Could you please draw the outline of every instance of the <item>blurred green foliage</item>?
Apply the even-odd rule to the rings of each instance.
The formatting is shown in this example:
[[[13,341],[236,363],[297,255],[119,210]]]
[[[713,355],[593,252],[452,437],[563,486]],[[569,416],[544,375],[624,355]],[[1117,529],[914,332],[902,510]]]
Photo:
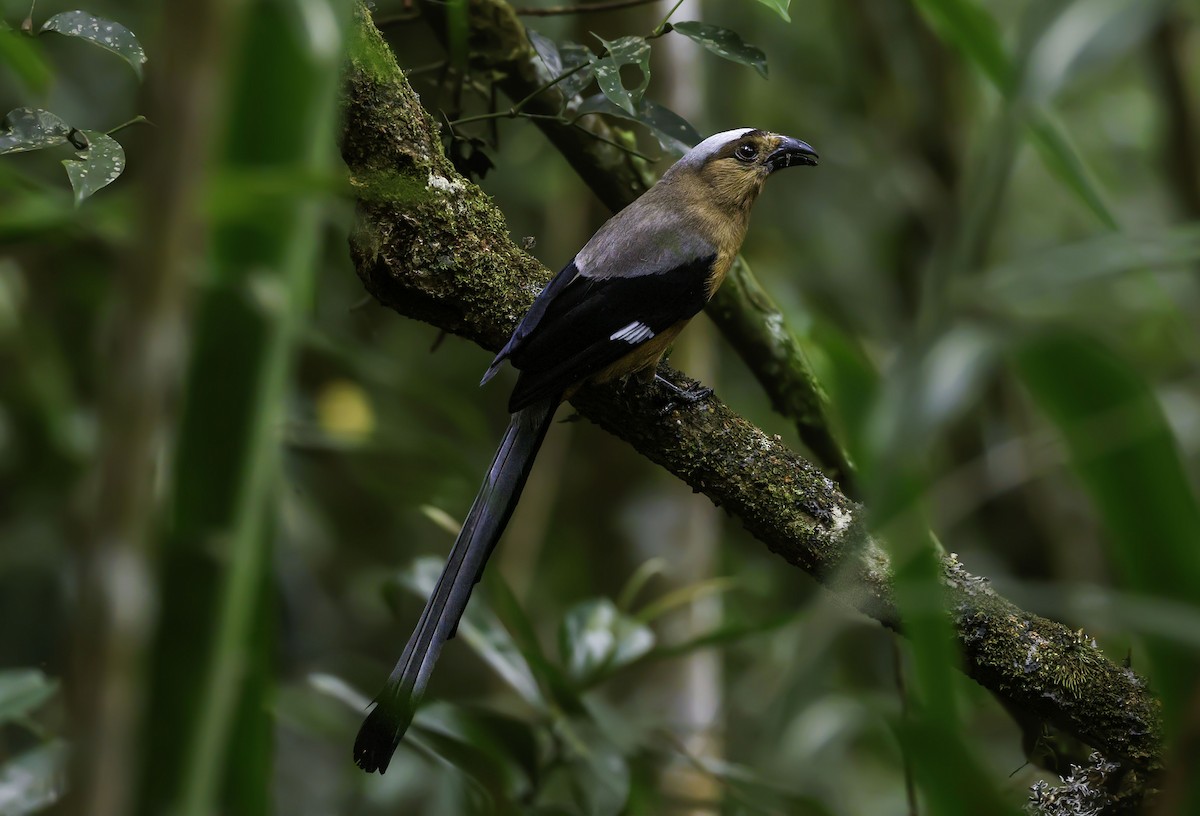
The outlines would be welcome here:
[[[750,66],[764,53],[770,78],[713,56],[711,41],[658,28],[672,2],[601,14],[527,17],[568,69],[589,60],[561,43],[615,44],[627,36],[663,35],[613,54],[611,93],[639,152],[656,156],[687,133],[668,108],[705,133],[751,124],[806,139],[822,154],[820,168],[771,182],[743,250],[811,356],[831,397],[838,432],[860,466],[864,500],[893,551],[910,639],[898,639],[846,608],[632,452],[584,423],[556,424],[504,542],[434,680],[431,697],[385,777],[365,777],[349,761],[362,709],[397,655],[505,423],[505,386],[474,387],[490,355],[385,311],[362,292],[345,250],[354,211],[334,158],[333,74],[348,4],[323,0],[245,0],[213,76],[217,150],[188,252],[189,318],[166,328],[192,351],[188,369],[163,371],[177,418],[146,471],[155,529],[145,568],[158,633],[145,660],[142,739],[127,766],[141,812],[320,813],[907,813],[910,781],[922,813],[1012,813],[1050,772],[1025,763],[1031,735],[1044,765],[1084,761],[1088,751],[1050,732],[1023,732],[988,694],[958,673],[933,596],[930,530],[970,568],[1026,607],[1069,624],[1150,679],[1180,745],[1162,783],[1173,813],[1190,813],[1187,739],[1196,739],[1200,548],[1200,19],[1194,6],[1157,0],[807,0],[691,0],[672,16],[734,31],[740,40],[716,39]],[[126,172],[79,208],[61,175],[69,143],[0,159],[0,814],[86,808],[61,801],[73,716],[59,683],[88,685],[104,665],[79,665],[69,633],[77,626],[77,561],[97,486],[102,393],[127,362],[107,354],[129,261],[147,241],[139,204],[157,184],[146,157],[175,134],[142,124],[121,132]],[[135,72],[104,51],[21,31],[27,4],[0,4],[0,110],[46,109],[82,132],[103,134],[153,110]],[[535,255],[558,269],[608,215],[529,121],[482,118],[455,127],[496,165],[482,182]],[[375,15],[434,118],[485,117],[521,100],[496,100],[488,76],[472,75],[461,3],[452,3],[448,54],[407,1],[378,0]],[[753,422],[792,441],[795,432],[720,341],[690,339],[675,359],[708,347],[710,385]],[[161,32],[175,5],[99,0],[85,10],[134,32],[147,54],[146,81],[171,88]],[[33,29],[74,6],[42,0],[33,8]]]

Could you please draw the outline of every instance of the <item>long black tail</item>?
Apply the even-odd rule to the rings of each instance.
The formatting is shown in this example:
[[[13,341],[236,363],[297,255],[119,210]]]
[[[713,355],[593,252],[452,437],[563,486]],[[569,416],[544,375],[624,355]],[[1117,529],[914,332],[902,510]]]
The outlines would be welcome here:
[[[399,660],[358,733],[354,748],[354,760],[364,771],[383,773],[412,719],[444,643],[453,637],[472,591],[512,513],[557,406],[558,399],[545,399],[514,413],[485,480],[474,501],[435,588]]]

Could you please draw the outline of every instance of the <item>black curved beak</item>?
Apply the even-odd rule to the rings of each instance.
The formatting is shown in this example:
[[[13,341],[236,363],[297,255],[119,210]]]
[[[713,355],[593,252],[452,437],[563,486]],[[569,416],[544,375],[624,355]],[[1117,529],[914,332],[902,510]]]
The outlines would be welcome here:
[[[778,146],[769,154],[765,163],[770,172],[796,165],[814,166],[818,164],[818,155],[812,147],[805,142],[789,137],[783,137]]]

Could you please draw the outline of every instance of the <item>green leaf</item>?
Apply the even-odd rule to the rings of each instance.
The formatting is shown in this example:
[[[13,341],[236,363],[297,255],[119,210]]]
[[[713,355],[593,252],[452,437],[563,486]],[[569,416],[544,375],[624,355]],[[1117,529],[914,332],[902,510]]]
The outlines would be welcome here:
[[[794,613],[784,613],[769,619],[724,624],[695,634],[683,641],[658,646],[645,656],[644,662],[679,657],[703,648],[710,648],[748,639],[779,628],[794,621],[796,617]]]
[[[855,464],[865,475],[870,471],[877,456],[869,442],[875,403],[881,398],[882,380],[877,368],[856,339],[844,333],[831,323],[819,321],[813,325],[811,349],[813,367],[818,380],[829,394],[830,418],[835,424],[836,436],[844,441]]]
[[[911,766],[913,775],[927,803],[927,812],[935,816],[947,816],[970,813],[974,816],[1017,816],[1021,813],[1001,791],[960,730],[948,728],[941,724],[921,717],[913,717],[894,724],[897,737]]]
[[[547,68],[548,80],[564,77],[555,85],[566,103],[572,100],[594,79],[594,67],[590,64],[596,62],[595,56],[585,46],[572,42],[564,42],[561,47],[553,41],[532,29],[526,29],[529,39],[539,57]]]
[[[195,223],[203,264],[169,264],[157,273],[195,289],[171,467],[165,481],[163,537],[159,544],[162,631],[175,633],[154,648],[142,745],[155,766],[136,793],[140,811],[162,813],[260,813],[269,803],[274,719],[270,710],[278,677],[272,645],[279,629],[273,613],[272,543],[279,530],[280,445],[295,358],[306,329],[328,200],[266,193],[255,198],[239,219],[214,219],[204,204]],[[201,123],[196,144],[212,157],[208,178],[292,173],[301,178],[332,177],[339,77],[348,4],[326,0],[285,0],[244,5],[224,32],[227,46],[205,60],[224,80],[213,87],[213,123]],[[187,3],[161,3],[167,19],[185,19],[193,11]],[[357,36],[376,37],[367,47],[385,49],[367,20]],[[137,238],[152,247],[161,245],[143,227]],[[209,385],[219,379],[229,389],[218,396]],[[220,562],[211,559],[211,542],[220,541]],[[214,433],[227,441],[214,451]],[[179,155],[178,162],[196,161],[194,155]]]
[[[509,634],[499,623],[489,609],[476,598],[459,624],[459,636],[509,685],[529,704],[539,710],[545,710],[546,704],[529,665]],[[423,598],[430,597],[442,572],[443,562],[437,558],[420,558],[400,579],[402,583]]]
[[[563,62],[556,43],[551,39],[528,27],[526,33],[529,40],[535,51],[548,69],[551,78],[559,76],[563,71]]]
[[[13,30],[0,20],[0,64],[6,64],[21,80],[29,88],[37,92],[44,92],[49,86],[52,79],[52,73],[41,54],[28,37]]]
[[[655,640],[653,632],[645,625],[619,611],[611,600],[603,598],[585,601],[571,609],[564,618],[560,632],[560,644],[564,661],[571,676],[581,681],[589,682],[644,655],[653,648]]]
[[[65,36],[81,38],[121,57],[131,66],[140,79],[143,75],[143,66],[147,61],[143,48],[135,35],[128,29],[119,23],[76,10],[57,14],[48,19],[41,28],[41,32],[55,32]]]
[[[675,609],[695,602],[710,596],[723,594],[740,587],[740,583],[736,578],[726,577],[713,577],[678,588],[645,605],[641,611],[637,613],[636,619],[645,623],[649,623]]]
[[[16,757],[0,767],[0,812],[8,816],[18,816],[43,811],[60,800],[66,791],[65,776],[66,772],[67,746],[63,740],[53,740]]]
[[[1073,331],[1044,332],[1025,343],[1016,356],[1017,369],[1037,404],[1063,437],[1071,462],[1107,531],[1112,557],[1130,587],[1146,595],[1194,604],[1200,580],[1200,502],[1195,495],[1171,430],[1151,388],[1135,368],[1096,341]],[[1165,702],[1164,723],[1179,724],[1200,672],[1195,654],[1161,638],[1150,638],[1152,676]]]
[[[774,11],[787,22],[790,22],[790,17],[788,11],[790,0],[758,0],[758,2]]]
[[[458,706],[435,704],[424,708],[415,720],[411,739],[459,769],[477,783],[487,795],[491,806],[488,812],[503,816],[517,816],[520,812],[515,803],[530,794],[532,776],[536,771],[536,739],[527,724],[501,715],[474,711]]]
[[[551,662],[542,649],[532,621],[507,584],[498,574],[491,572],[485,577],[490,604],[512,639],[546,696],[551,697],[559,708],[572,711],[580,705],[577,691],[557,665]]]
[[[660,557],[654,557],[645,561],[635,570],[622,589],[616,602],[618,609],[623,613],[631,611],[632,603],[651,579],[666,572],[668,565],[667,559]]]
[[[606,48],[609,53],[595,64],[596,79],[603,93],[613,102],[632,116],[636,115],[638,104],[642,98],[650,80],[650,46],[644,37],[626,36],[613,41],[608,41],[596,36]],[[631,89],[625,89],[621,75],[621,67],[634,64],[640,70],[642,78],[639,85]]]
[[[371,703],[371,699],[349,683],[337,676],[320,672],[311,672],[305,679],[305,687],[319,695],[339,702],[357,715],[361,714]]]
[[[1032,117],[1030,124],[1031,139],[1046,165],[1089,210],[1107,227],[1114,230],[1118,228],[1118,222],[1108,206],[1099,185],[1080,153],[1071,146],[1064,131],[1048,113],[1043,112]]]
[[[762,771],[726,760],[690,754],[680,747],[676,755],[679,760],[692,766],[703,774],[721,783],[727,801],[741,806],[730,812],[741,814],[767,814],[784,813],[802,816],[833,816],[833,811],[819,799],[791,789],[786,782],[780,783],[767,778]]]
[[[484,659],[492,669],[529,704],[536,709],[545,711],[546,703],[529,665],[509,634],[499,624],[492,615],[482,616],[473,614],[464,618],[460,625],[460,633],[465,643]]]
[[[77,159],[62,160],[75,194],[75,202],[77,206],[94,193],[115,181],[125,168],[125,154],[122,146],[116,140],[102,132],[94,131],[82,131],[90,143],[87,148],[76,153]]]
[[[884,380],[867,426],[870,430],[868,441],[877,454],[886,458],[894,457],[899,462],[911,461],[932,446],[940,433],[974,404],[989,381],[1005,342],[1005,336],[986,323],[965,320],[947,326],[928,343],[915,344],[898,355]],[[885,477],[890,484],[898,484],[899,480]]]
[[[30,108],[18,108],[7,112],[4,121],[4,130],[0,132],[0,154],[23,152],[37,150],[64,143],[72,129],[66,122],[56,115],[45,110]]]
[[[594,717],[591,721],[574,721],[558,724],[569,735],[565,741],[571,746],[571,756],[567,767],[578,812],[592,816],[616,816],[626,811],[632,784],[630,767],[620,748],[609,736],[607,724]]]
[[[986,9],[971,0],[916,0],[917,6],[941,36],[956,47],[985,74],[1003,95],[1011,101],[1016,94],[1017,73],[1004,45],[995,21]],[[1029,120],[1031,140],[1048,167],[1087,208],[1108,228],[1116,229],[1117,222],[1106,202],[1099,186],[1080,155],[1070,145],[1063,130],[1047,112],[1032,110]]]
[[[698,43],[708,50],[728,60],[752,67],[765,79],[769,75],[765,53],[758,47],[745,43],[737,33],[729,29],[694,21],[686,21],[671,25],[673,30]]]
[[[916,5],[939,35],[957,48],[973,63],[1006,95],[1011,91],[1014,73],[1011,62],[1005,49],[996,22],[986,10],[971,0],[915,0]]]
[[[1200,224],[1193,224],[1143,236],[1134,236],[1122,233],[1106,233],[1075,243],[1058,246],[1031,256],[1019,258],[989,271],[983,297],[992,304],[998,299],[1017,306],[1043,306],[1048,298],[1073,296],[1079,287],[1113,284],[1114,278],[1155,269],[1180,268],[1200,262]]]
[[[576,118],[591,114],[602,113],[639,123],[648,128],[658,141],[663,150],[676,155],[682,155],[702,139],[691,124],[674,112],[650,100],[643,98],[638,104],[636,113],[632,114],[615,104],[603,94],[596,94],[583,102],[576,110]]]
[[[33,669],[13,669],[0,672],[0,725],[20,719],[30,714],[52,697],[57,692],[58,682],[49,679],[40,671]]]
[[[1048,102],[1072,81],[1085,73],[1094,73],[1108,68],[1124,58],[1133,49],[1146,46],[1146,35],[1163,19],[1165,0],[1103,0],[1103,2],[1072,3],[1060,7],[1055,15],[1055,4],[1048,4],[1046,10],[1055,17],[1037,33],[1037,42],[1028,50],[1021,78],[1020,96],[1036,103]]]

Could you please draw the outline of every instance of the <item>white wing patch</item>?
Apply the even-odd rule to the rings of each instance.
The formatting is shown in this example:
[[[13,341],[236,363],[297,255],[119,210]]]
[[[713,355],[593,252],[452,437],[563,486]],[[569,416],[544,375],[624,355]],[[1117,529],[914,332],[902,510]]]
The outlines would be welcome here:
[[[640,343],[653,337],[654,333],[647,325],[639,321],[634,321],[619,329],[610,336],[609,340],[622,340],[632,345]]]

